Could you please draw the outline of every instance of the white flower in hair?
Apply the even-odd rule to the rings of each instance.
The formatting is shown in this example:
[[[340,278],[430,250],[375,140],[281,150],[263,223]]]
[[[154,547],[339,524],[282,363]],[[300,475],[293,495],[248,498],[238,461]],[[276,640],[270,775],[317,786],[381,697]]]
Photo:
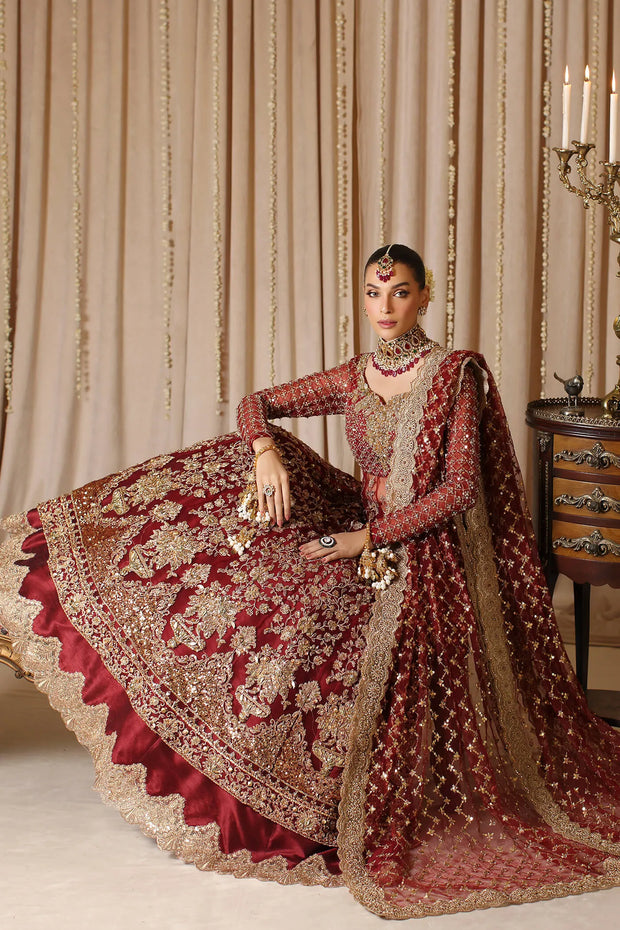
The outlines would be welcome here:
[[[432,269],[425,267],[425,283],[428,288],[429,292],[429,302],[433,301],[435,296],[435,278]]]

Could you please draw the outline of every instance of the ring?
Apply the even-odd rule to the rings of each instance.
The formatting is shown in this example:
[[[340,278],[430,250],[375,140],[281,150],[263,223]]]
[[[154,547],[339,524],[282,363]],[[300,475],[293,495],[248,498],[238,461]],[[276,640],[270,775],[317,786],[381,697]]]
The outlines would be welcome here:
[[[333,536],[329,535],[325,535],[319,539],[319,543],[321,547],[328,549],[334,548],[336,545],[336,541]]]
[[[275,492],[275,488],[273,485],[269,484],[263,487],[263,494],[267,497],[271,497],[273,496]]]

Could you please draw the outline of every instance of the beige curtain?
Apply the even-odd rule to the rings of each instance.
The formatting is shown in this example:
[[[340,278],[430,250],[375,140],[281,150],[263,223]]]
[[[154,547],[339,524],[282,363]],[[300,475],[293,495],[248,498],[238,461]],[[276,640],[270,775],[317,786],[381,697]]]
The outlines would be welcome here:
[[[620,7],[611,0],[82,0],[4,0],[10,237],[2,237],[9,260],[14,360],[11,413],[5,414],[0,479],[0,511],[12,512],[132,462],[234,428],[236,403],[245,392],[331,365],[373,343],[359,312],[361,264],[382,237],[416,246],[436,273],[437,293],[426,323],[431,336],[446,341],[451,224],[454,244],[454,345],[483,351],[499,379],[522,466],[527,472],[532,438],[523,420],[527,400],[559,391],[551,375],[591,371],[590,392],[603,393],[615,382],[617,344],[610,330],[619,295],[615,246],[610,246],[603,207],[586,210],[561,186],[551,151],[547,237],[542,219],[545,200],[544,149],[560,142],[562,73],[568,62],[573,82],[573,127],[577,131],[583,65],[598,61],[598,110],[592,132],[598,158],[606,157],[608,82],[614,62],[620,71]],[[352,467],[339,421],[298,423],[297,433],[342,467]],[[81,256],[82,398],[76,398],[76,270]],[[170,297],[172,407],[166,412],[165,317]],[[551,134],[544,140],[545,79],[551,92]],[[541,319],[548,318],[548,350],[541,350]],[[545,65],[545,14],[551,46],[549,69]],[[543,304],[543,268],[548,268],[548,302]],[[224,401],[216,401],[219,373]],[[83,229],[76,239],[76,209]],[[168,212],[172,230],[161,229]]]

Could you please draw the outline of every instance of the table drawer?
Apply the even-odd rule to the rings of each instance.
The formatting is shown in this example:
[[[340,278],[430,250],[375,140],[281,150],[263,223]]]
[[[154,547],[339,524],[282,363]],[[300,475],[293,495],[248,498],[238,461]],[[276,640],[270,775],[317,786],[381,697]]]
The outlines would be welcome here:
[[[585,524],[554,519],[552,525],[552,551],[557,555],[568,556],[572,558],[599,562],[620,563],[620,528],[613,526],[604,526],[600,528]]]
[[[620,519],[620,485],[562,478],[556,476],[553,481],[553,509],[558,512],[570,514],[572,516],[589,515]]]
[[[578,437],[574,437],[554,434],[554,451],[553,460],[554,468],[581,474],[604,474],[609,476],[620,477],[620,442],[614,441],[591,441]]]

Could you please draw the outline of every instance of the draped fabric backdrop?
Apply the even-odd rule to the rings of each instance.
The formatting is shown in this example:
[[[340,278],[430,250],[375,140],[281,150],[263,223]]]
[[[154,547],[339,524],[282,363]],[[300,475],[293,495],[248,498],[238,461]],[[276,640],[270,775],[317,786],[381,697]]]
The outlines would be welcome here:
[[[620,4],[610,0],[117,0],[1,0],[0,5],[0,193],[6,346],[5,388],[12,412],[3,415],[0,511],[10,513],[146,457],[235,427],[235,405],[246,392],[329,366],[373,344],[360,312],[363,257],[385,240],[416,246],[436,274],[436,296],[426,326],[438,341],[483,351],[499,380],[522,467],[527,473],[532,440],[523,418],[528,399],[561,391],[552,376],[583,372],[592,395],[607,392],[617,378],[612,320],[618,310],[617,247],[609,242],[603,207],[587,210],[560,185],[552,146],[560,143],[562,75],[568,63],[573,84],[572,139],[578,134],[584,64],[593,68],[592,162],[607,157],[609,83],[613,65],[620,71]],[[339,422],[308,421],[294,426],[299,435],[341,467],[352,467]]]

